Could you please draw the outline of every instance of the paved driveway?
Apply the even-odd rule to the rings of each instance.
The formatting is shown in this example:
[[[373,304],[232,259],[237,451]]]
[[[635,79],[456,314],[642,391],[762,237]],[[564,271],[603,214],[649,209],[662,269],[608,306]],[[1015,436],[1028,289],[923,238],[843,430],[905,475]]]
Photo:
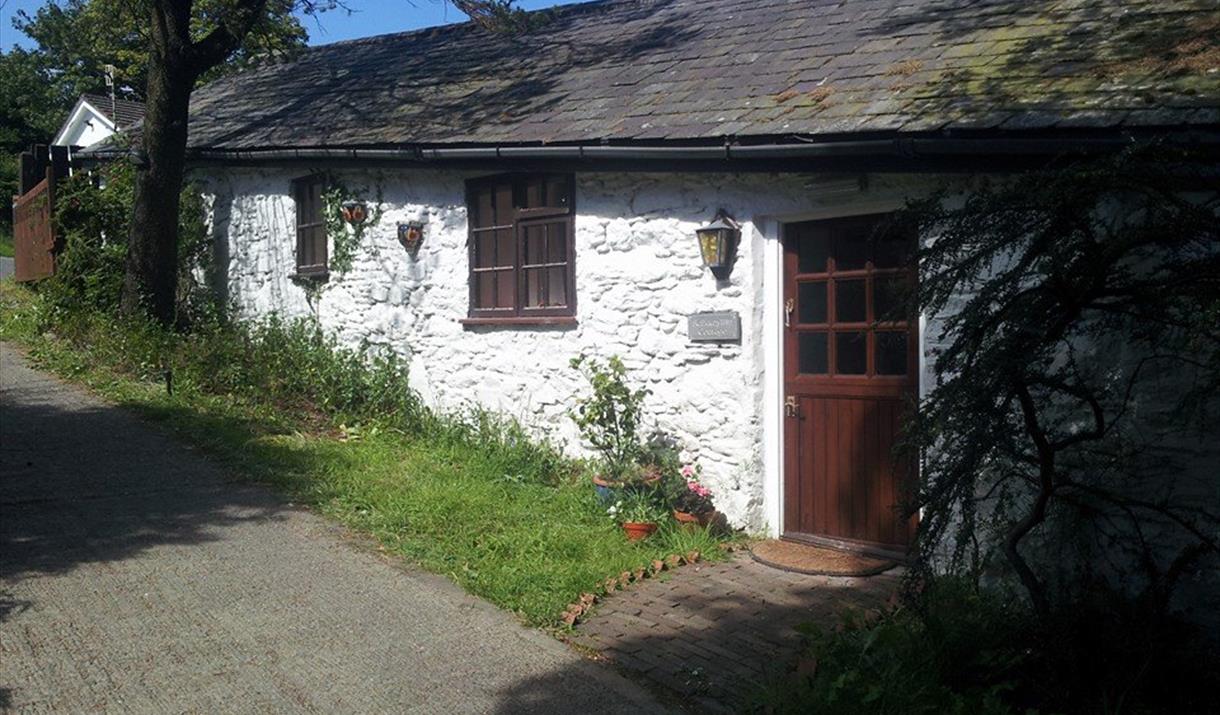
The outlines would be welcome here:
[[[272,493],[233,481],[212,464],[120,410],[25,366],[14,351],[0,344],[0,709],[24,712],[222,713],[305,712],[651,712],[658,706],[636,686],[541,633],[520,626],[507,614],[465,593],[445,579],[383,560],[323,519],[285,504]]]

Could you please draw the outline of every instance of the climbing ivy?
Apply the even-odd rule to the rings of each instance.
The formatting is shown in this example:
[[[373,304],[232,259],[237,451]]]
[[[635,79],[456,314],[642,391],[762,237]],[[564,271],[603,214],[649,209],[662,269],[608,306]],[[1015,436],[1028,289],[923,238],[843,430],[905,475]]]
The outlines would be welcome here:
[[[362,186],[359,191],[350,189],[342,180],[333,175],[328,175],[322,196],[323,204],[323,213],[327,234],[333,246],[329,267],[331,273],[341,275],[350,270],[357,249],[361,243],[366,230],[378,224],[383,213],[383,194],[381,180],[377,180],[375,188],[376,201],[369,211],[369,215],[363,223],[354,225],[346,223],[343,219],[341,210],[343,204],[348,201],[364,201],[361,195],[368,190]]]

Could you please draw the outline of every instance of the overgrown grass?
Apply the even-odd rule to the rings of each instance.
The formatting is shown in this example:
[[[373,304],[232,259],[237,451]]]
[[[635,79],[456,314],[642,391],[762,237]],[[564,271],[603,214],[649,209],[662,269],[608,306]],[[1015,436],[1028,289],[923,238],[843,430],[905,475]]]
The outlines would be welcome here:
[[[270,322],[255,326],[202,325],[183,335],[97,313],[56,311],[21,286],[0,285],[0,338],[24,344],[36,365],[76,381],[166,427],[252,479],[274,485],[295,499],[374,537],[387,548],[453,580],[534,625],[555,625],[563,608],[604,578],[672,554],[697,550],[710,559],[722,554],[716,536],[667,528],[645,542],[630,544],[597,504],[580,463],[564,458],[554,446],[533,437],[518,425],[485,413],[439,416],[424,407],[406,386],[405,366],[392,358],[345,350],[307,324]],[[172,395],[167,391],[166,374],[172,375]]]
[[[0,225],[0,257],[14,257],[14,239],[11,226],[4,225]]]

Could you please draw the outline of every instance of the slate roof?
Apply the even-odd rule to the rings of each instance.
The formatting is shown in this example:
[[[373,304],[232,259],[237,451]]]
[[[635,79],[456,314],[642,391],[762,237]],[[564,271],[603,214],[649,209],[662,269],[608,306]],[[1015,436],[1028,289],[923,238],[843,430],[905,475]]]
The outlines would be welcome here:
[[[145,111],[145,105],[141,102],[115,98],[113,105],[109,96],[94,94],[82,94],[81,98],[86,101],[112,122],[116,122],[121,129],[128,129],[142,121]]]
[[[1037,130],[1220,126],[1220,0],[605,0],[555,9],[543,29],[518,37],[495,36],[469,23],[308,48],[292,59],[223,78],[195,91],[192,103],[190,145],[197,149],[363,147],[610,142],[633,143],[747,141],[760,137],[894,135],[964,130]]]

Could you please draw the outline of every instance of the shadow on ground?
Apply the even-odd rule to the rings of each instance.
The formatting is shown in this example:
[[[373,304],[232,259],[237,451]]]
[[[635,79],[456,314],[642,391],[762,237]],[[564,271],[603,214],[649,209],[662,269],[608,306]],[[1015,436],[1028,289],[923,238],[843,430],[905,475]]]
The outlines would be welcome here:
[[[43,403],[5,399],[0,406],[0,547],[0,580],[6,583],[70,570],[82,562],[104,562],[137,557],[142,551],[158,545],[195,543],[217,538],[221,528],[247,519],[275,519],[281,507],[264,492],[225,480],[224,475],[195,461],[185,466],[175,458],[181,448],[148,431],[128,428],[133,419],[111,408],[82,407],[71,411]],[[5,603],[0,615],[30,605],[14,601]],[[59,448],[68,442],[76,443],[70,453]],[[79,460],[80,453],[89,455],[86,463]]]
[[[570,640],[575,647],[598,654],[678,707],[703,712],[739,712],[759,686],[768,679],[788,676],[801,644],[797,626],[806,622],[832,628],[846,610],[879,608],[901,585],[895,571],[869,578],[820,577],[789,573],[761,565],[743,554],[727,562],[683,567],[668,576],[638,584],[603,600],[591,618],[577,627]],[[561,705],[562,694],[554,689],[557,677],[530,682],[507,695],[503,713]]]

